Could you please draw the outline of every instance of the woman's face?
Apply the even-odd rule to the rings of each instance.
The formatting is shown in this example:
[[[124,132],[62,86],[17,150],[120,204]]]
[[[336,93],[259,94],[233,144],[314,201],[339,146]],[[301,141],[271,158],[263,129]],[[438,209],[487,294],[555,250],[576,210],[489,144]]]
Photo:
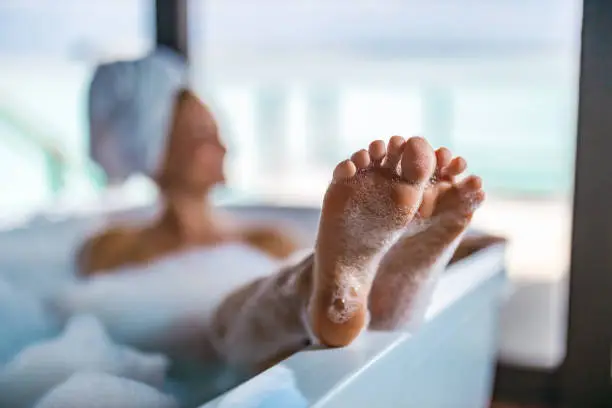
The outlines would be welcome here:
[[[179,185],[195,190],[203,190],[208,189],[217,184],[225,181],[224,170],[224,160],[226,152],[226,148],[220,139],[217,124],[211,113],[201,101],[192,92],[184,92],[180,97],[177,103],[173,128],[169,142],[163,178],[172,185]]]

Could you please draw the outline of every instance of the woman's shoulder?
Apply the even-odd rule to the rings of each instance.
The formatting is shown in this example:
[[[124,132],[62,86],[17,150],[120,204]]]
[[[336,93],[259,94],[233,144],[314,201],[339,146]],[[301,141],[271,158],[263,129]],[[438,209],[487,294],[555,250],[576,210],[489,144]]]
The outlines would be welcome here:
[[[137,242],[140,234],[140,230],[132,227],[120,227],[112,227],[93,235],[84,241],[77,255],[77,261],[79,269],[84,275],[89,275],[101,270],[111,267],[122,258],[122,254],[129,252],[130,248]]]
[[[92,236],[86,241],[86,245],[93,249],[105,248],[124,247],[126,243],[130,243],[136,240],[140,233],[140,229],[132,227],[123,227],[115,226],[107,229]]]

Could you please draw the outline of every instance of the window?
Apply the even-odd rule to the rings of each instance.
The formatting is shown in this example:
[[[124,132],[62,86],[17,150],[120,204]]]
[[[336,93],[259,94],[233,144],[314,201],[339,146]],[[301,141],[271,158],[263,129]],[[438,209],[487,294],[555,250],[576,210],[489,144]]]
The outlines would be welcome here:
[[[447,1],[368,1],[348,2],[310,1],[288,2],[269,0],[247,3],[234,0],[191,1],[190,6],[190,48],[194,85],[220,103],[234,129],[227,137],[230,146],[229,187],[235,197],[298,204],[319,204],[334,164],[371,140],[395,135],[424,135],[435,145],[445,145],[468,160],[470,171],[483,177],[490,198],[474,220],[475,227],[510,237],[509,262],[511,275],[558,277],[567,269],[576,120],[580,13],[581,1],[565,0],[560,2],[523,0],[517,2]]]
[[[86,94],[93,69],[100,60],[140,55],[150,50],[154,46],[153,15],[153,0],[98,0],[94,1],[66,0],[5,0],[0,3],[0,164],[0,188],[3,192],[0,198],[0,212],[10,218],[47,207],[61,197],[74,200],[88,196],[95,187],[95,169],[87,160],[88,136],[86,121]]]

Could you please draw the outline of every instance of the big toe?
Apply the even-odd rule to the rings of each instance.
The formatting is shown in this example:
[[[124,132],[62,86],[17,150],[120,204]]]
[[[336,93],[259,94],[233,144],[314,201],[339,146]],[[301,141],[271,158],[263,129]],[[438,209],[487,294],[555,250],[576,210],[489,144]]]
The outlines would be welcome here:
[[[482,180],[479,176],[470,176],[460,182],[457,185],[459,189],[462,194],[467,195],[480,191],[483,187]]]
[[[485,199],[485,195],[481,178],[476,176],[471,176],[460,182],[457,187],[461,202],[468,212],[473,212],[482,204]]]
[[[432,177],[436,164],[436,159],[434,151],[428,142],[424,138],[418,137],[412,137],[406,141],[401,161],[401,166],[402,178],[410,183],[421,184],[426,182]]]

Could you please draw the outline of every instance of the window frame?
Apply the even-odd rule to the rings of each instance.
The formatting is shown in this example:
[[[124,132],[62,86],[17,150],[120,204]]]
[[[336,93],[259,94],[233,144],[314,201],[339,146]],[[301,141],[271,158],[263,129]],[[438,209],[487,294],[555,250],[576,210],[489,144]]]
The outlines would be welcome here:
[[[156,45],[168,47],[178,52],[188,59],[188,0],[155,0],[155,31]]]
[[[611,355],[612,335],[612,240],[612,219],[609,212],[612,207],[612,173],[606,171],[610,166],[610,153],[612,149],[612,116],[608,110],[612,103],[612,2],[605,0],[584,0],[580,70],[573,218],[572,243],[569,282],[569,305],[566,358],[561,368],[559,401],[563,407],[589,407],[610,406],[612,399]]]

